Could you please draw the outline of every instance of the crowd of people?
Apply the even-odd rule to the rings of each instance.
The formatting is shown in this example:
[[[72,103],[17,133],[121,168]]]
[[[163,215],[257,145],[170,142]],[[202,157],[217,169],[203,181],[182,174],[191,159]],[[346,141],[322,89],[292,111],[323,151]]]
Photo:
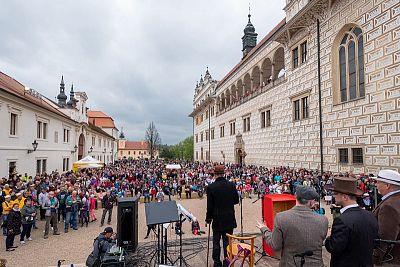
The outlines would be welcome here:
[[[15,174],[9,177],[0,179],[0,188],[1,218],[3,233],[6,237],[6,247],[7,251],[15,250],[14,237],[20,234],[20,243],[24,245],[27,240],[31,241],[31,230],[37,228],[37,220],[45,221],[43,238],[48,238],[51,229],[54,236],[59,234],[59,224],[63,224],[65,234],[71,229],[78,230],[78,223],[82,227],[87,227],[89,223],[97,220],[94,210],[98,208],[103,209],[100,227],[104,224],[108,212],[107,224],[111,223],[112,211],[118,197],[141,196],[145,202],[154,201],[160,201],[175,196],[179,198],[192,198],[194,193],[202,197],[214,180],[214,163],[188,162],[184,161],[178,162],[181,169],[167,169],[164,160],[122,160],[105,166],[101,169],[89,169],[76,172],[60,173],[56,171],[51,173],[32,176]],[[233,183],[240,196],[259,198],[266,194],[275,193],[282,193],[295,194],[297,187],[304,186],[313,187],[321,198],[331,205],[331,210],[335,217],[339,215],[341,206],[336,203],[333,189],[334,179],[340,177],[351,177],[356,180],[358,189],[362,191],[363,197],[358,199],[358,204],[366,209],[371,210],[380,201],[373,175],[345,173],[341,174],[334,174],[330,172],[320,173],[316,170],[296,169],[282,166],[270,168],[250,165],[243,166],[234,164],[224,164],[224,175],[226,179]],[[316,213],[324,214],[324,210],[317,203],[313,203],[313,208]]]

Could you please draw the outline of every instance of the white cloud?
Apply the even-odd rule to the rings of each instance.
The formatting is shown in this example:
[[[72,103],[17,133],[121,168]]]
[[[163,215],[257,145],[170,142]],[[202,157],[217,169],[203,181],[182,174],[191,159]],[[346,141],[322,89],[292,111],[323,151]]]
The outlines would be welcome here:
[[[2,26],[2,40],[0,44],[0,70],[52,99],[57,95],[61,74],[64,74],[68,92],[72,81],[77,91],[82,90],[86,91],[89,97],[89,106],[93,109],[99,109],[113,116],[119,128],[123,126],[127,137],[134,139],[143,139],[146,127],[150,121],[154,121],[165,143],[174,143],[192,134],[192,121],[187,116],[191,111],[195,83],[208,65],[214,79],[221,79],[241,58],[241,40],[243,29],[247,23],[248,1],[237,0],[201,1],[168,0],[102,1],[95,0],[77,1],[54,1],[50,0],[32,1],[4,1],[0,10],[0,22]],[[286,1],[268,0],[252,0],[251,19],[261,40],[284,16],[283,7]]]

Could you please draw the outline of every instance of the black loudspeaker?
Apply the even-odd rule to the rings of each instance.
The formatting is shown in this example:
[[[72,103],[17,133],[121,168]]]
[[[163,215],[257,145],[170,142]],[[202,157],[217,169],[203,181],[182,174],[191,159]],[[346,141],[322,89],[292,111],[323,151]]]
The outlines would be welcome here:
[[[138,244],[138,198],[134,197],[127,198],[118,198],[117,229],[117,236],[118,246],[123,247],[127,251],[136,251]]]

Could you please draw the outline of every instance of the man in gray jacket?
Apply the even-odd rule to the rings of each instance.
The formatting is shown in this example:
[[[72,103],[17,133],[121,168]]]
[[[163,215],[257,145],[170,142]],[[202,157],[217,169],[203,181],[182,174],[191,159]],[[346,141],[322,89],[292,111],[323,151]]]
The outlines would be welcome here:
[[[59,206],[58,198],[54,197],[54,193],[55,192],[51,191],[48,193],[48,197],[43,201],[42,207],[45,211],[45,218],[46,222],[45,227],[44,239],[48,238],[50,222],[52,223],[53,227],[53,235],[60,235],[58,231],[58,218],[57,214]]]
[[[275,220],[272,233],[265,224],[258,222],[258,226],[261,231],[265,241],[274,251],[281,251],[281,255],[280,266],[296,267],[301,265],[302,258],[306,261],[304,266],[313,267],[320,267],[324,266],[322,256],[322,248],[323,242],[327,235],[328,227],[328,221],[325,216],[314,213],[311,209],[318,195],[314,188],[307,186],[298,186],[296,190],[296,206],[289,210],[277,214]]]

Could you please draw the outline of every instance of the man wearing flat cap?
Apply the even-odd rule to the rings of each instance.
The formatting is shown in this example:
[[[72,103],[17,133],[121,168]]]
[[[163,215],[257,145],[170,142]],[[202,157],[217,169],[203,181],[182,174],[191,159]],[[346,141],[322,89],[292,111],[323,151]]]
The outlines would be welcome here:
[[[360,208],[357,203],[357,197],[362,196],[362,191],[357,188],[357,179],[346,177],[338,177],[334,179],[334,186],[333,190],[337,204],[343,207],[340,211],[341,215],[334,219],[330,236],[326,238],[325,245],[327,251],[331,253],[331,258],[330,267],[373,266],[373,256],[374,240],[378,235],[378,226],[374,215],[370,212]]]
[[[233,234],[233,229],[237,227],[235,215],[234,205],[239,203],[239,196],[235,186],[233,183],[227,181],[224,176],[224,165],[218,165],[214,167],[214,174],[216,177],[215,182],[208,186],[207,197],[207,201],[206,224],[212,224],[213,234],[213,249],[212,256],[214,263],[214,267],[222,266],[220,255],[221,250],[220,243],[221,236],[223,241],[224,259],[227,258],[227,251],[228,239],[226,233]],[[225,260],[224,261],[224,267],[227,264]]]
[[[289,210],[278,213],[275,218],[274,227],[272,233],[265,224],[258,222],[257,226],[260,230],[266,243],[275,251],[281,251],[281,255],[280,266],[296,267],[301,265],[301,257],[294,256],[308,252],[313,255],[308,255],[304,257],[306,266],[324,267],[322,255],[322,246],[328,230],[328,221],[326,217],[313,212],[312,208],[319,195],[313,187],[305,186],[298,186],[296,189],[296,206]]]
[[[379,193],[383,196],[382,200],[373,212],[378,221],[378,234],[380,239],[387,240],[400,241],[400,175],[398,172],[391,170],[381,170],[378,174],[378,176],[373,178],[377,181],[376,185]],[[390,248],[388,243],[380,242],[374,252],[374,260],[377,266],[400,266],[400,245],[398,244]],[[386,251],[390,252],[385,256]]]

